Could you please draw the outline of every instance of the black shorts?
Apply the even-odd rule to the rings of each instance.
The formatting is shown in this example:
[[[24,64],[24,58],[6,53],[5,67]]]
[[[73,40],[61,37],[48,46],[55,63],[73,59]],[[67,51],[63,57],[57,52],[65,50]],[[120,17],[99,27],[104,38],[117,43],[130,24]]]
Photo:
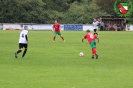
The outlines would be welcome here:
[[[23,47],[27,49],[28,48],[28,44],[19,43],[19,49],[23,48]]]
[[[96,30],[98,29],[94,29],[94,32],[98,31]]]

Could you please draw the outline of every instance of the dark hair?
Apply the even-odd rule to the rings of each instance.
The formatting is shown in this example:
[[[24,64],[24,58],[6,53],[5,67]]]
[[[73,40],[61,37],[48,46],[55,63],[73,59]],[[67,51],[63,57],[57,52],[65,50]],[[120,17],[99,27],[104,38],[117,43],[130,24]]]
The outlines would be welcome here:
[[[89,28],[87,31],[86,29],[86,32],[90,32]]]
[[[24,29],[24,30],[28,30],[26,29],[25,28],[28,28],[27,24],[26,26],[25,24]]]

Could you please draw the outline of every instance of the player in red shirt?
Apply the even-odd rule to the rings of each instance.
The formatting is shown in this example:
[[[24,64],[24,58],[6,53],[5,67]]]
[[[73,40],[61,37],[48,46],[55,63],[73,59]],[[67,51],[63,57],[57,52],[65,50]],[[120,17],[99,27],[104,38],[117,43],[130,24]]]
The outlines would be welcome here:
[[[57,34],[61,37],[64,42],[65,42],[64,38],[61,34],[60,32],[61,28],[60,30],[60,25],[57,21],[56,19],[53,25],[53,31],[54,33],[53,42],[55,42],[56,36]]]
[[[96,44],[95,39],[97,39],[99,43],[99,39],[97,35],[96,34],[92,34],[91,35],[90,30],[85,31],[88,33],[82,38],[82,43],[84,39],[87,39],[89,44],[90,44],[90,45],[92,49],[92,59],[94,59],[94,54],[96,57],[96,59],[98,59],[98,55],[96,49]]]

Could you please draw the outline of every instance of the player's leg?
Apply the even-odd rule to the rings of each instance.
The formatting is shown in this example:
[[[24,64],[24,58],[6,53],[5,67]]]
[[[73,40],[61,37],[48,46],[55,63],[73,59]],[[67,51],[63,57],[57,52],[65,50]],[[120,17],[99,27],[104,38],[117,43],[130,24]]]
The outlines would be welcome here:
[[[56,38],[57,33],[58,32],[54,32],[53,41],[54,43]]]
[[[61,35],[60,34],[61,39],[65,42],[65,40],[63,36]]]
[[[98,58],[98,56],[97,51],[95,46],[94,50],[95,48],[95,54],[97,60]]]
[[[92,59],[94,59],[94,54],[96,57],[97,60],[98,58],[98,56],[96,48],[96,42],[94,41],[91,42],[92,54]]]
[[[92,59],[94,59],[94,55],[93,48],[92,49]]]
[[[93,52],[96,57],[97,60],[98,58],[98,56],[96,48],[96,43],[97,42],[93,41]]]
[[[92,49],[92,59],[94,59],[94,54],[95,56],[94,49],[94,45],[93,40],[90,44],[90,45]]]
[[[97,29],[94,29],[94,33],[96,33]]]
[[[24,47],[25,49],[23,53],[22,57],[23,59],[27,51],[28,45],[29,44],[24,44]]]
[[[63,36],[62,36],[60,32],[58,32],[58,34],[65,43],[65,40]]]
[[[19,44],[19,49],[16,53],[15,51],[15,58],[17,58],[17,56],[22,50],[23,46],[20,42]]]
[[[98,56],[96,48],[94,48],[96,47],[92,48],[93,56],[95,55],[97,60],[98,58]]]
[[[97,30],[98,29],[94,29],[94,33],[98,35]]]

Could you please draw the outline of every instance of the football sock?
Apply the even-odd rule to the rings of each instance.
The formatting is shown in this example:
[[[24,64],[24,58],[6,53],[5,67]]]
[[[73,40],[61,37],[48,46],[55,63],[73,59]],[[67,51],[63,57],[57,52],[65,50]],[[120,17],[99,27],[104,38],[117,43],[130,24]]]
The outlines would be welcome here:
[[[27,51],[27,49],[25,49],[23,53],[22,57],[24,57]]]
[[[93,48],[93,49],[94,54],[98,53],[96,52],[96,48]]]
[[[18,54],[23,50],[18,50],[17,53]]]
[[[55,41],[55,38],[57,37],[53,37],[53,41]]]
[[[64,37],[61,36],[61,37],[64,42]]]
[[[94,48],[92,48],[92,55],[96,54],[95,53]]]

